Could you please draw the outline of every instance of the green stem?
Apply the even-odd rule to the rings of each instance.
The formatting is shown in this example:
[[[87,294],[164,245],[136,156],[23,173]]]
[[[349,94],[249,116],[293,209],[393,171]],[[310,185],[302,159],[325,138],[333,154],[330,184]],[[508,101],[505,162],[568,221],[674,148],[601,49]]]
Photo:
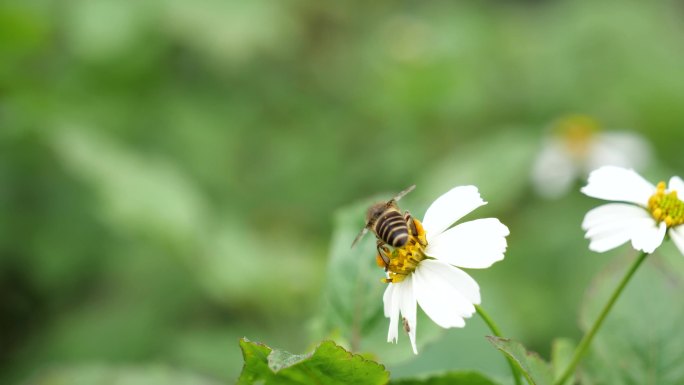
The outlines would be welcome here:
[[[626,274],[622,279],[604,307],[589,331],[583,337],[575,351],[570,363],[561,376],[555,383],[555,385],[562,385],[572,374],[590,345],[595,335],[614,304],[628,282],[641,264],[649,254],[643,251],[636,260],[632,264]]]
[[[495,336],[502,338],[503,336],[499,328],[492,319],[479,305],[474,305],[477,312]],[[511,370],[516,385],[522,385],[520,374],[517,364],[513,360],[512,358],[505,354],[504,353],[504,357],[506,358]]]

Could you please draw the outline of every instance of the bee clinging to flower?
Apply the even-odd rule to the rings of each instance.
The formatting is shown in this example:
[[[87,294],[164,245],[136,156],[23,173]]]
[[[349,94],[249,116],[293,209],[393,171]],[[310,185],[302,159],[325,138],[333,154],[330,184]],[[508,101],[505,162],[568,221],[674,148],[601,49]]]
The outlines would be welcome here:
[[[388,246],[395,248],[400,248],[405,246],[409,242],[415,242],[419,231],[418,226],[407,210],[403,215],[397,204],[400,199],[415,189],[415,184],[399,193],[387,202],[380,202],[373,205],[367,210],[366,223],[364,227],[353,241],[352,248],[369,230],[374,233],[377,239],[378,262],[384,264],[385,270],[389,267],[391,251]]]
[[[402,215],[395,202],[415,188],[411,186],[387,202],[375,204],[369,208],[365,226],[354,241],[354,245],[369,229],[377,236],[378,264],[386,269],[384,281],[387,285],[383,295],[384,315],[390,319],[387,342],[397,342],[400,322],[409,337],[413,350],[417,355],[416,334],[416,318],[417,304],[438,325],[443,328],[464,327],[466,318],[470,318],[475,312],[475,306],[481,303],[479,285],[462,268],[484,269],[503,259],[507,245],[506,237],[509,233],[508,228],[495,218],[485,218],[459,223],[455,223],[468,213],[485,204],[475,186],[457,186],[437,198],[428,208],[421,222],[407,212]]]

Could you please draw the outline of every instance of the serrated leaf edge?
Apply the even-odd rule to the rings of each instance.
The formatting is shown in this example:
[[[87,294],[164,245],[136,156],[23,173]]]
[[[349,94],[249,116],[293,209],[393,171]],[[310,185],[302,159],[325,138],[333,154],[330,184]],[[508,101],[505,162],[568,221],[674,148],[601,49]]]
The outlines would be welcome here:
[[[494,347],[502,352],[513,360],[517,364],[519,368],[526,378],[532,385],[536,385],[537,383],[532,377],[530,373],[525,368],[517,357],[502,347],[497,343],[502,342],[513,342],[520,343],[516,341],[509,338],[504,338],[493,336],[485,336]],[[538,353],[524,349],[526,355],[528,356],[535,357],[545,362],[541,356]],[[520,345],[524,348],[522,344]]]
[[[331,344],[334,349],[343,351],[342,352],[346,355],[348,359],[352,360],[358,357],[362,363],[369,363],[380,367],[387,374],[387,381],[389,381],[389,373],[384,365],[370,359],[367,359],[360,354],[356,354],[347,350],[343,347],[330,340],[324,340],[316,346],[313,352],[301,355],[297,355],[287,352],[288,353],[302,358],[286,366],[281,367],[277,369],[273,368],[269,359],[274,350],[273,348],[263,343],[251,341],[248,338],[244,337],[240,339],[240,344],[243,355],[243,360],[246,361],[245,356],[246,353],[242,345],[243,343],[254,344],[269,349],[269,354],[265,357],[269,368],[275,375],[279,371],[296,365],[309,358],[310,358],[316,354],[320,348],[326,344]]]

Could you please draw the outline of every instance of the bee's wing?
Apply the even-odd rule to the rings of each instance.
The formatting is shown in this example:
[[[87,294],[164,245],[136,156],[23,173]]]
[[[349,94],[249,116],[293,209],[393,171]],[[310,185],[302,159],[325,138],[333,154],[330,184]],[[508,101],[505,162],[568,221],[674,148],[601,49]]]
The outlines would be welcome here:
[[[368,232],[368,228],[366,227],[364,227],[355,238],[351,246],[352,249],[360,239]]]
[[[415,189],[416,185],[415,184],[410,186],[396,195],[394,198],[392,198],[393,201],[397,201]]]

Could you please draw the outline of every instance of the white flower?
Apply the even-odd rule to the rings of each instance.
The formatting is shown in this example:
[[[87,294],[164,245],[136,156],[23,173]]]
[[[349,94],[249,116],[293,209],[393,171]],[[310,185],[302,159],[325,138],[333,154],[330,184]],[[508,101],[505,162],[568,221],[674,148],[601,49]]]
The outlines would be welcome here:
[[[626,132],[604,132],[599,130],[598,125],[592,118],[581,115],[574,115],[561,120],[556,124],[551,135],[545,138],[542,144],[542,148],[533,165],[532,174],[532,180],[535,190],[541,195],[548,198],[557,198],[567,192],[578,178],[583,178],[592,170],[605,165],[611,165],[629,168],[641,169],[647,164],[650,158],[650,147],[647,141],[637,134]]]
[[[661,181],[656,187],[632,170],[613,166],[606,166],[591,172],[587,186],[580,189],[583,193],[591,197],[619,202],[606,204],[590,210],[585,217],[581,227],[586,231],[585,238],[590,239],[589,249],[598,252],[605,252],[630,241],[635,249],[651,253],[662,243],[667,232],[680,251],[684,252],[684,203],[678,197],[678,193],[684,194],[684,181],[676,175],[669,180],[669,188]]]
[[[505,238],[509,233],[508,228],[495,218],[480,219],[462,223],[450,228],[452,224],[473,210],[485,204],[475,186],[461,186],[452,189],[433,202],[425,214],[423,222],[415,220],[422,240],[427,242],[426,247],[415,243],[413,250],[409,244],[404,248],[397,249],[388,269],[389,281],[394,277],[394,282],[389,283],[383,297],[385,317],[390,318],[388,342],[396,342],[398,337],[398,328],[401,315],[404,328],[408,333],[414,353],[417,354],[416,341],[416,313],[418,304],[429,317],[442,328],[461,327],[465,325],[465,318],[471,317],[475,311],[474,305],[480,303],[479,287],[475,280],[456,266],[467,268],[486,268],[503,259],[507,244]],[[403,264],[408,254],[419,261],[407,270]]]

